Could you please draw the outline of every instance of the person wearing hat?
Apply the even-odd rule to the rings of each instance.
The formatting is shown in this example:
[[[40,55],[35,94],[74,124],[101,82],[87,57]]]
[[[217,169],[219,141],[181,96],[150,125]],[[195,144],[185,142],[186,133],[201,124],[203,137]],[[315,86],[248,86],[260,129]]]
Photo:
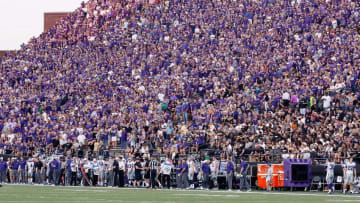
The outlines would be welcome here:
[[[202,164],[200,168],[200,172],[202,173],[203,179],[203,183],[201,188],[204,188],[208,190],[210,185],[209,184],[209,176],[211,171],[210,169],[210,165],[209,167],[210,160],[208,159],[206,159]]]
[[[266,178],[267,192],[270,192],[272,190],[273,170],[271,163],[268,163],[268,167],[269,167],[267,171]]]
[[[0,185],[1,183],[6,181],[6,171],[8,166],[7,165],[6,161],[3,160],[3,157],[0,157]]]

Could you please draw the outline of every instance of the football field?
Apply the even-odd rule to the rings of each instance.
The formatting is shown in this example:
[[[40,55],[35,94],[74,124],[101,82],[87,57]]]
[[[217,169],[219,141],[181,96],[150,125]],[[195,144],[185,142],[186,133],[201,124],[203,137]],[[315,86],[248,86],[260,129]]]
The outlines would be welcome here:
[[[277,203],[297,202],[306,203],[337,202],[360,202],[360,195],[343,195],[339,192],[332,195],[328,195],[323,192],[274,192],[268,193],[260,191],[238,193],[237,191],[197,191],[175,190],[157,190],[135,189],[101,188],[79,187],[30,186],[10,185],[4,185],[0,190],[0,203],[43,203],[47,202],[62,203],[85,202],[89,203],[100,202],[109,203],[107,202],[122,203],[180,203],[191,202],[208,203],[213,202],[226,203],[239,202],[262,203],[268,203],[272,202]]]

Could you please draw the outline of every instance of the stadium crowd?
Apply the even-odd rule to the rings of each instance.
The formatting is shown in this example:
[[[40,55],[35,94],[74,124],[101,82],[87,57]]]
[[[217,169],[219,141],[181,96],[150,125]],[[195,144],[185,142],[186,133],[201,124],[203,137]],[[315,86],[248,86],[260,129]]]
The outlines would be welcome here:
[[[204,150],[211,156],[226,154],[230,157],[254,157],[256,162],[267,160],[275,154],[282,157],[313,158],[333,158],[340,163],[344,157],[355,156],[360,149],[359,140],[360,105],[359,101],[360,29],[359,1],[346,0],[267,0],[263,1],[251,0],[187,0],[139,1],[89,0],[55,26],[22,46],[21,50],[1,58],[0,95],[0,154],[32,157],[59,154],[69,157],[87,158],[105,156],[106,151],[120,147],[126,155],[162,154],[172,160]]]

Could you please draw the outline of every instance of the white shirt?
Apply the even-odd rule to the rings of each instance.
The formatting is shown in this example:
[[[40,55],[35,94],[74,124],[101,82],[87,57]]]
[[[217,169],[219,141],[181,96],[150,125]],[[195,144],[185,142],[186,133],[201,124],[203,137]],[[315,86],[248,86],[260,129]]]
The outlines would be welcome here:
[[[86,138],[83,134],[80,134],[77,138],[77,139],[80,144],[84,144],[84,142]]]
[[[284,100],[290,100],[290,94],[288,92],[284,92],[286,93],[283,93],[282,98]]]
[[[119,169],[121,170],[125,170],[125,162],[123,161],[119,161]]]
[[[331,97],[330,96],[326,96],[324,95],[321,99],[325,100],[324,101],[323,106],[323,108],[329,108],[330,106],[331,101]]]

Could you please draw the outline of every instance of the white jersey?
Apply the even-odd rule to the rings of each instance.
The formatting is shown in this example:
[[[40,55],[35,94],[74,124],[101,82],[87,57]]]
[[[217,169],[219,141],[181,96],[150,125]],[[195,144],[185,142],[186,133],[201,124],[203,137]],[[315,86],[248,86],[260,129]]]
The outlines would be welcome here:
[[[172,164],[169,162],[165,162],[161,164],[161,173],[165,175],[169,175],[171,174]]]
[[[327,174],[334,174],[335,163],[333,162],[328,162],[325,167],[326,167],[326,170]]]
[[[28,173],[33,173],[34,169],[34,162],[30,161],[32,162],[28,161],[27,163],[27,167]]]
[[[194,172],[195,174],[195,163],[193,161],[189,161],[187,162],[189,169],[189,173],[193,174]]]
[[[121,170],[125,171],[125,163],[122,159],[120,162],[119,160],[119,170]]]
[[[353,161],[352,163],[349,162],[345,164],[344,167],[344,168],[348,169],[346,171],[347,174],[353,174],[355,167],[356,169],[356,165]]]
[[[135,169],[135,161],[131,160],[128,160],[126,166],[127,166],[127,170],[130,172],[133,172]]]
[[[215,161],[212,161],[210,165],[210,169],[212,174],[217,174],[219,169],[219,163],[216,159]]]
[[[266,177],[272,177],[273,173],[273,168],[270,166],[267,171]]]

